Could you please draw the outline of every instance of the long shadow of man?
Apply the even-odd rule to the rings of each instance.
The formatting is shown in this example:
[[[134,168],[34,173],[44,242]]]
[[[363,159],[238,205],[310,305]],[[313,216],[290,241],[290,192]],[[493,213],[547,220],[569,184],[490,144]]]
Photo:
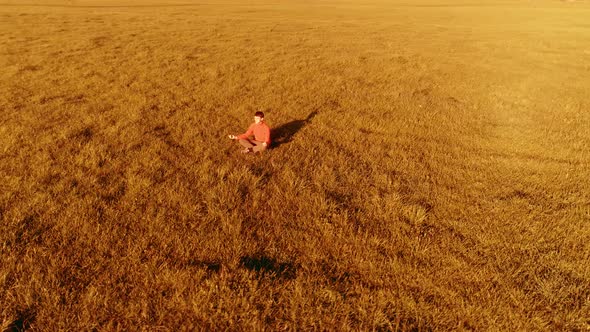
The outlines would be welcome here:
[[[306,119],[300,120],[295,120],[284,124],[278,127],[271,130],[272,143],[272,147],[276,148],[283,144],[290,142],[295,134],[306,125],[310,123],[313,118],[317,115],[318,111],[314,111],[308,115]]]

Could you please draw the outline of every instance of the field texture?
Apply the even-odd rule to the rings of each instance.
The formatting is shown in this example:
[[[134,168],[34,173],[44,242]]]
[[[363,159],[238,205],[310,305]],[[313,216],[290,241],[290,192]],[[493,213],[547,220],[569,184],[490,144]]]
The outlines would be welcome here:
[[[0,329],[49,331],[110,330],[478,330],[589,331],[590,319],[590,2],[549,1],[303,1],[249,2],[146,0],[137,1],[61,0],[0,1]],[[275,139],[273,148],[261,155],[242,155],[227,135],[244,132],[256,110],[264,110]]]

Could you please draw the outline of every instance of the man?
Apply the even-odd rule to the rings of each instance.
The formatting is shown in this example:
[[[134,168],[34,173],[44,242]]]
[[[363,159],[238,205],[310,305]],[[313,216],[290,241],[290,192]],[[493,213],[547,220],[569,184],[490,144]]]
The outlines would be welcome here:
[[[241,153],[261,152],[267,149],[271,142],[270,132],[270,128],[264,121],[264,113],[259,111],[255,113],[254,119],[254,123],[250,125],[246,132],[240,135],[229,135],[229,139],[239,140],[239,143],[245,148]],[[250,137],[253,136],[253,139]]]

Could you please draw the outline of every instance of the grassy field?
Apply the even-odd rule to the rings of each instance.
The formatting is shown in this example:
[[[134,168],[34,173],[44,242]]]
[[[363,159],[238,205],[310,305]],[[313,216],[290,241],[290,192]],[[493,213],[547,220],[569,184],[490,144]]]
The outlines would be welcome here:
[[[590,25],[590,2],[421,0],[417,1],[218,1],[0,0],[0,329],[69,330],[475,330],[589,331],[590,327]],[[256,110],[263,110],[277,143],[263,155],[242,155],[227,135],[244,132]]]

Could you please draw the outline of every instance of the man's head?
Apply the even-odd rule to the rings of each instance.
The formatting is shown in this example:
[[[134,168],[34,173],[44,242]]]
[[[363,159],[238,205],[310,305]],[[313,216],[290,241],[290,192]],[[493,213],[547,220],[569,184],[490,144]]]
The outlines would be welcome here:
[[[258,111],[255,113],[254,120],[255,118],[255,123],[257,124],[263,121],[264,119],[264,113],[260,111]]]

